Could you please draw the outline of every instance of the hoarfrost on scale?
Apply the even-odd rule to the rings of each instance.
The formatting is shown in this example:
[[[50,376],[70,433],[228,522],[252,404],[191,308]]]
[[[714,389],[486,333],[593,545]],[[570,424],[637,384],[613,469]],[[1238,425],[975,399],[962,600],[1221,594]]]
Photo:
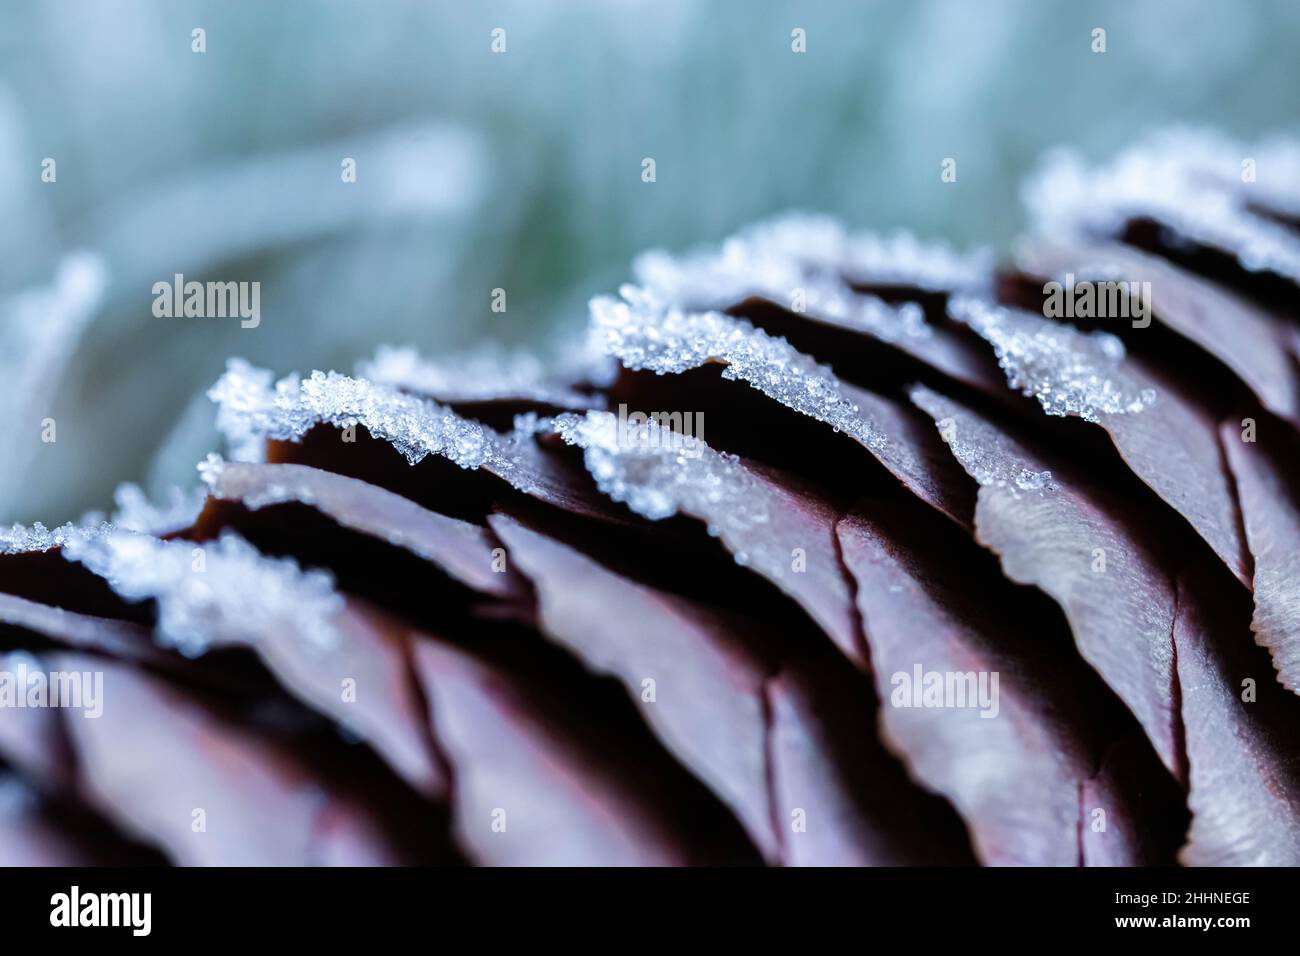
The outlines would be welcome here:
[[[279,480],[261,487],[256,492],[240,493],[237,498],[241,505],[252,510],[288,503],[299,503],[312,506],[318,502],[310,482],[295,479],[297,473],[291,470],[293,466],[273,466],[281,469],[281,474],[289,476],[286,480]],[[202,483],[213,497],[236,497],[224,492],[222,485],[227,463],[219,454],[211,453],[197,467]]]
[[[199,485],[188,490],[173,486],[169,488],[165,500],[161,502],[152,501],[139,486],[132,483],[119,485],[114,494],[116,509],[111,522],[116,528],[150,534],[163,534],[183,529],[193,524],[203,507],[206,497],[205,489]]]
[[[227,437],[235,460],[256,461],[262,458],[262,442],[268,439],[296,441],[317,424],[327,424],[340,428],[362,425],[371,434],[390,443],[414,465],[432,453],[444,457],[465,469],[482,467],[493,456],[496,433],[434,402],[408,395],[391,387],[334,373],[313,372],[306,380],[292,374],[271,385],[272,375],[240,359],[231,359],[226,372],[208,393],[218,405],[218,427]]]
[[[1252,271],[1271,271],[1300,283],[1300,240],[1287,227],[1255,212],[1241,187],[1242,157],[1259,156],[1252,147],[1229,144],[1183,130],[1155,137],[1124,152],[1111,165],[1089,170],[1080,156],[1070,151],[1055,152],[1021,192],[1039,231],[1047,235],[1072,230],[1117,235],[1131,219],[1150,218],[1170,228],[1188,240],[1221,249],[1235,256],[1243,268]],[[1300,201],[1300,163],[1294,151],[1260,144],[1279,158],[1280,171],[1269,169],[1272,186],[1260,193],[1260,198],[1293,210]]]
[[[29,525],[15,524],[8,528],[0,528],[0,555],[11,555],[35,552],[42,552],[65,547],[76,541],[102,536],[113,530],[112,526],[100,520],[92,520],[77,524],[68,523],[50,530],[40,522]]]
[[[334,373],[313,372],[307,380],[291,374],[272,385],[270,373],[256,368],[239,359],[232,359],[225,374],[208,393],[219,405],[217,425],[227,438],[233,461],[264,462],[264,444],[267,439],[295,441],[321,423],[341,429],[361,425],[374,437],[389,443],[413,465],[434,454],[466,469],[483,469],[528,495],[542,492],[544,467],[530,435],[516,431],[505,435],[433,401],[403,393],[396,388]],[[211,457],[199,470],[213,466]]]
[[[725,309],[752,296],[762,297],[793,310],[832,320],[843,326],[864,331],[892,343],[906,337],[930,337],[933,333],[920,306],[911,302],[893,306],[880,298],[855,292],[836,274],[824,270],[810,271],[785,254],[772,255],[768,250],[752,248],[741,239],[725,242],[719,251],[676,258],[658,251],[640,255],[633,268],[637,278],[649,292],[669,303],[694,308]],[[796,296],[803,302],[795,306]]]
[[[968,277],[959,278],[949,269],[960,270],[956,262],[943,257],[940,251],[922,248],[907,236],[886,242],[873,236],[851,240],[840,226],[828,218],[790,217],[752,229],[723,242],[720,246],[676,257],[657,249],[637,257],[633,273],[648,292],[670,304],[699,309],[725,309],[751,296],[763,297],[788,308],[868,333],[886,342],[934,335],[921,307],[915,303],[890,304],[877,297],[853,290],[843,274],[849,260],[865,264],[873,274],[889,272],[889,280],[922,285],[957,283],[962,289],[972,285]],[[860,254],[850,252],[855,242],[869,243]]]
[[[771,581],[803,607],[853,663],[865,665],[850,593],[838,556],[834,527],[840,512],[810,488],[784,474],[707,447],[698,437],[683,436],[653,419],[639,425],[626,423],[605,412],[590,412],[585,416],[563,415],[553,425],[566,442],[583,447],[585,463],[601,491],[648,518],[658,520],[681,514],[702,521],[740,566],[746,566]],[[806,563],[798,568],[793,559],[801,554]]]
[[[156,600],[158,609],[157,640],[189,656],[199,656],[211,647],[232,642],[258,644],[264,636],[285,633],[307,633],[320,648],[332,647],[338,640],[337,621],[345,606],[328,572],[302,569],[291,559],[265,557],[244,539],[230,532],[202,545],[183,540],[167,541],[129,531],[113,530],[95,537],[80,537],[69,542],[62,553],[105,579],[121,597],[131,601]]]
[[[1135,389],[1123,383],[1119,370],[1127,354],[1120,339],[1107,332],[1084,333],[1069,325],[1049,321],[970,298],[958,298],[949,303],[949,313],[967,324],[991,345],[1011,387],[1038,400],[1046,414],[1057,416],[1077,416],[1089,422],[1098,422],[1101,415],[1134,414],[1156,402],[1156,390],[1148,388]]]
[[[973,290],[987,285],[993,262],[992,250],[982,249],[961,255],[944,242],[926,242],[903,230],[886,236],[870,232],[849,232],[836,220],[831,217],[792,213],[758,225],[741,234],[754,248],[774,251],[797,257],[808,263],[842,273],[851,279],[864,279],[876,284],[910,285],[930,291]]]
[[[592,333],[598,343],[631,370],[650,370],[658,374],[676,374],[700,367],[712,361],[725,363],[722,378],[744,382],[790,408],[845,432],[870,448],[881,448],[886,437],[861,416],[859,406],[844,395],[838,378],[827,368],[794,348],[784,339],[771,336],[746,321],[717,312],[689,312],[665,305],[653,294],[629,285],[621,288],[622,300],[602,296],[591,300]]]
[[[959,427],[955,419],[944,417],[935,419],[936,427],[955,458],[981,487],[996,487],[1006,489],[1017,498],[1020,492],[1050,492],[1058,490],[1050,470],[1035,471],[1017,463],[1021,455],[1004,432],[981,425]],[[934,415],[940,407],[940,396],[924,386],[915,386],[908,392],[915,405]],[[973,428],[975,433],[968,435],[962,432]]]
[[[832,297],[854,295],[846,283],[857,281],[883,285],[909,285],[929,291],[973,291],[986,289],[994,257],[988,249],[962,255],[940,242],[923,242],[903,231],[886,237],[867,232],[851,233],[831,217],[791,213],[747,229],[716,248],[674,258],[659,250],[639,256],[635,267],[639,282],[674,296],[674,303],[705,305],[705,300],[731,294],[749,285],[768,290],[785,300],[794,288],[808,288],[810,305],[815,290],[832,293]],[[857,296],[865,301],[881,302],[869,296]],[[914,330],[928,327],[912,324]]]
[[[1134,157],[1127,162],[1180,177],[1186,189],[1220,188],[1235,193],[1248,205],[1249,199],[1260,198],[1268,205],[1284,210],[1300,209],[1300,143],[1283,137],[1247,143],[1235,140],[1209,129],[1179,127],[1157,132],[1130,151]],[[1247,158],[1254,161],[1256,172],[1263,173],[1248,181],[1243,175]]]
[[[1250,184],[1252,188],[1258,187],[1265,203],[1275,209],[1292,216],[1300,216],[1300,142],[1284,138],[1280,138],[1259,144],[1255,154],[1258,165],[1268,170],[1268,175],[1261,180]]]
[[[728,523],[746,531],[770,520],[759,486],[734,456],[709,449],[700,438],[686,438],[652,420],[622,425],[612,413],[592,411],[583,416],[568,413],[555,419],[554,428],[567,443],[583,448],[585,462],[601,491],[645,517],[659,521],[683,511],[692,514],[726,514]],[[710,526],[710,534],[728,536],[720,526]]]
[[[541,402],[565,409],[584,410],[601,401],[598,396],[589,396],[564,383],[564,370],[557,371],[531,352],[508,351],[497,346],[488,346],[469,352],[436,359],[423,357],[414,348],[383,346],[373,358],[358,365],[358,376],[377,383],[431,396],[443,402],[489,401],[500,398],[516,398]],[[580,367],[571,370],[579,378],[588,370]]]

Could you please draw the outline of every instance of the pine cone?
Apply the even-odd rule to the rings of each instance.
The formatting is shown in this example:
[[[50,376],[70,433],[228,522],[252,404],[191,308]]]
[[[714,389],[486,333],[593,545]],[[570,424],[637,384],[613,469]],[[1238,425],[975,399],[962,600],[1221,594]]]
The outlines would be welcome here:
[[[591,346],[558,371],[522,356],[429,362],[410,349],[383,349],[353,377],[333,372],[281,378],[235,359],[211,391],[228,448],[200,464],[201,488],[157,508],[128,486],[111,521],[11,529],[0,548],[1,673],[29,675],[0,701],[0,863],[371,864],[1195,865],[1300,864],[1300,331],[1300,148],[1282,143],[1252,149],[1268,183],[1239,174],[1242,146],[1186,131],[1154,138],[1100,170],[1057,156],[1025,190],[1036,227],[1007,263],[898,237],[849,234],[828,219],[788,216],[686,257],[649,252],[635,263],[636,284],[591,302]]]

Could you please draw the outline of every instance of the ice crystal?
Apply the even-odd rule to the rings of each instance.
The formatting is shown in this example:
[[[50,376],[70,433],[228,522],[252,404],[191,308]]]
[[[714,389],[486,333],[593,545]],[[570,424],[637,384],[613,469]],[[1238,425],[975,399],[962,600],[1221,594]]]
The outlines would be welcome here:
[[[948,309],[954,318],[964,322],[993,346],[999,364],[1005,372],[1010,386],[1037,400],[1048,415],[1077,417],[1097,423],[1102,415],[1136,414],[1155,402],[1156,390],[1135,385],[1132,377],[1124,372],[1125,349],[1120,339],[1107,332],[1084,333],[1067,324],[1050,321],[1031,314],[991,305],[978,299],[962,298],[952,300]]]
[[[68,543],[63,554],[106,579],[118,594],[130,601],[155,600],[158,608],[157,640],[189,656],[198,656],[212,647],[231,642],[256,644],[263,636],[288,632],[306,635],[317,647],[330,647],[338,640],[337,621],[345,606],[328,572],[302,569],[291,559],[266,557],[242,538],[230,532],[202,545],[182,540],[167,541],[128,531],[118,530],[97,536],[76,538]]]
[[[1257,189],[1264,202],[1269,206],[1285,214],[1300,218],[1300,141],[1284,138],[1262,142],[1252,155],[1256,158],[1258,166],[1267,170],[1269,174],[1261,180],[1250,184],[1252,190]],[[1237,165],[1234,170],[1239,178],[1241,157],[1237,157]]]
[[[854,280],[882,285],[908,285],[931,291],[971,291],[984,288],[988,283],[993,263],[992,250],[981,249],[962,255],[943,242],[926,242],[903,230],[884,236],[870,232],[849,232],[831,217],[789,214],[768,222],[758,224],[743,234],[757,248],[782,252],[819,267],[834,270]]]
[[[360,424],[375,438],[389,442],[413,465],[434,454],[467,469],[485,469],[526,494],[538,493],[539,452],[530,437],[517,433],[505,435],[434,402],[403,393],[396,388],[334,373],[313,372],[305,381],[293,374],[272,385],[270,374],[238,359],[231,360],[226,373],[208,393],[219,404],[218,427],[226,436],[234,461],[256,462],[264,460],[264,442],[268,439],[296,441],[317,424],[326,424],[343,429]],[[211,456],[199,468],[220,467],[220,459]]]
[[[71,542],[103,536],[113,530],[111,525],[92,515],[78,524],[68,523],[50,530],[39,521],[31,525],[14,524],[7,529],[0,528],[0,554],[15,554],[47,551],[67,547]]]
[[[1033,470],[1020,463],[1024,458],[1023,451],[1004,433],[975,418],[968,418],[960,427],[955,419],[946,416],[947,401],[924,386],[915,386],[910,393],[913,402],[928,413],[937,417],[935,423],[940,435],[963,468],[982,487],[991,486],[1006,489],[1017,498],[1021,492],[1046,492],[1058,490],[1050,470]]]
[[[593,411],[585,415],[565,414],[555,419],[554,428],[567,443],[583,448],[585,464],[603,493],[653,521],[684,513],[706,522],[709,534],[719,538],[740,564],[753,566],[770,577],[783,578],[789,570],[788,535],[780,534],[785,502],[765,483],[758,481],[735,456],[709,448],[701,439],[681,435],[651,419],[643,424],[622,422],[612,413]]]
[[[829,369],[792,347],[785,339],[770,336],[748,322],[717,312],[688,312],[664,306],[655,295],[632,286],[623,287],[621,300],[600,296],[591,301],[592,334],[601,345],[631,370],[651,370],[659,374],[681,373],[713,361],[726,364],[721,374],[725,379],[743,381],[791,409],[828,424],[874,449],[882,447],[886,438],[861,414],[858,406],[843,394],[841,383]]]
[[[810,221],[806,228],[822,242],[803,245],[797,241],[796,219],[784,224],[776,223],[727,240],[719,247],[676,257],[656,249],[637,258],[633,271],[646,292],[669,305],[697,309],[725,309],[750,297],[762,297],[791,309],[892,342],[908,337],[927,337],[934,334],[916,303],[892,305],[879,298],[854,291],[837,270],[838,255],[831,252],[832,242],[823,238],[826,232],[837,228],[827,220]]]
[[[449,403],[511,398],[531,400],[570,410],[585,410],[603,401],[599,396],[587,395],[564,383],[561,376],[538,356],[524,351],[507,351],[497,346],[486,346],[471,352],[434,359],[422,357],[413,347],[380,347],[373,359],[358,364],[358,376],[374,382],[429,396]]]
[[[1047,235],[1073,230],[1116,235],[1131,218],[1150,218],[1175,231],[1183,239],[1224,250],[1235,256],[1243,267],[1252,271],[1272,271],[1300,282],[1300,240],[1286,227],[1255,212],[1241,182],[1241,157],[1257,155],[1254,148],[1195,132],[1173,130],[1130,148],[1108,166],[1090,170],[1078,154],[1062,151],[1052,154],[1038,175],[1025,186],[1022,194],[1040,232]],[[1292,148],[1263,146],[1278,158],[1279,171],[1269,168],[1273,186],[1257,196],[1289,209],[1300,203],[1300,161]]]
[[[313,372],[305,381],[292,374],[271,385],[271,374],[239,359],[231,359],[226,372],[208,394],[218,405],[218,427],[227,437],[235,460],[256,461],[262,457],[262,443],[268,439],[296,441],[312,428],[323,423],[342,429],[360,425],[376,438],[388,441],[414,465],[434,453],[466,469],[482,467],[492,456],[497,435],[485,426],[460,416],[438,403],[406,394],[394,388],[334,373]]]
[[[702,308],[730,305],[719,300],[747,294],[761,294],[786,302],[796,288],[807,291],[810,309],[815,299],[874,303],[867,317],[886,320],[892,314],[909,322],[908,332],[927,328],[908,310],[892,313],[881,300],[851,292],[846,281],[887,285],[908,285],[931,291],[975,291],[987,288],[993,259],[988,249],[961,256],[945,244],[922,242],[904,231],[885,237],[870,233],[849,233],[833,218],[795,213],[758,224],[725,241],[718,249],[700,250],[676,258],[657,250],[639,257],[635,268],[638,281],[665,296],[672,304]]]
[[[980,486],[995,486],[1011,490],[1013,494],[1034,491],[1039,492],[1056,490],[1051,470],[1035,471],[1010,464],[1000,457],[990,454],[980,444],[964,442],[957,437],[948,442],[955,457]]]
[[[193,524],[202,509],[206,495],[203,487],[195,487],[187,490],[174,486],[168,489],[166,499],[161,502],[153,502],[138,485],[125,482],[116,489],[114,497],[117,508],[111,520],[112,525],[121,529],[151,534],[164,534],[183,529]]]
[[[224,458],[216,453],[209,453],[204,460],[196,464],[196,469],[204,486],[208,489],[216,487],[220,480],[225,464]]]
[[[699,438],[682,435],[650,418],[645,424],[624,422],[609,412],[589,412],[584,416],[565,414],[554,419],[554,428],[567,443],[583,448],[587,466],[603,492],[645,517],[658,521],[684,511],[692,514],[711,513],[721,506],[736,511],[738,519],[750,525],[767,521],[765,509],[755,511],[745,503],[755,492],[756,484],[734,456],[712,450]]]
[[[254,493],[239,493],[225,487],[228,474],[227,462],[219,455],[211,452],[197,467],[201,480],[210,493],[217,498],[236,498],[246,507],[252,510],[283,503],[294,502],[310,505],[316,504],[316,495],[301,482],[286,483],[282,481],[264,485]],[[294,474],[283,466],[274,466],[280,468],[282,474]]]

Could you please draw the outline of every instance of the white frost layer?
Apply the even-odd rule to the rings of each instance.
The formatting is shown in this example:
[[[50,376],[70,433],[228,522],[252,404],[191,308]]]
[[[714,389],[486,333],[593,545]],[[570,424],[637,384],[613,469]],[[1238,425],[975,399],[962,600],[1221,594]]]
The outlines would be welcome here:
[[[646,253],[635,263],[638,281],[666,296],[674,304],[704,308],[731,305],[716,300],[739,293],[766,293],[777,301],[787,301],[796,287],[808,291],[809,308],[816,297],[824,301],[861,299],[882,306],[886,305],[873,297],[856,295],[847,287],[845,280],[883,285],[910,285],[929,291],[976,291],[987,287],[994,259],[990,250],[979,250],[962,256],[943,243],[925,243],[902,231],[886,237],[870,233],[851,233],[830,217],[801,214],[788,214],[744,230],[715,249],[699,250],[677,258],[658,250]],[[876,311],[871,317],[886,318],[888,311]],[[910,312],[903,315],[915,324]]]
[[[949,314],[970,327],[993,346],[998,362],[1005,372],[1010,386],[1037,400],[1048,415],[1075,416],[1097,423],[1101,415],[1136,414],[1157,401],[1155,389],[1134,387],[1121,370],[1126,354],[1121,340],[1107,332],[1084,333],[1070,325],[989,304],[978,299],[960,298],[950,301]]]
[[[227,438],[233,461],[263,462],[266,439],[297,441],[314,426],[324,424],[343,429],[359,424],[374,437],[392,444],[413,465],[434,454],[466,469],[484,468],[526,494],[537,494],[538,453],[530,435],[518,430],[504,435],[435,402],[409,395],[395,388],[334,373],[313,372],[305,381],[295,374],[272,384],[272,375],[240,359],[230,359],[227,371],[208,393],[218,405],[217,426]]]
[[[62,553],[70,560],[77,561],[105,579],[121,597],[131,601],[156,600],[158,608],[157,640],[189,656],[199,656],[211,647],[233,642],[255,644],[266,634],[302,633],[324,648],[338,642],[338,620],[345,604],[334,588],[332,576],[322,570],[303,570],[291,559],[267,558],[241,537],[229,532],[203,544],[181,540],[166,541],[121,529],[94,537],[81,537],[69,542]]]
[[[68,523],[50,530],[40,522],[29,525],[15,524],[6,529],[0,527],[0,554],[16,554],[48,551],[57,548],[63,548],[76,541],[103,536],[114,529],[109,524],[92,517],[78,524]]]
[[[722,540],[738,564],[751,565],[773,578],[784,579],[790,569],[788,541],[773,531],[774,520],[783,503],[743,467],[736,456],[711,449],[698,439],[691,439],[689,455],[683,453],[681,436],[651,420],[643,424],[627,424],[622,431],[618,420],[612,413],[593,411],[583,416],[565,413],[554,420],[555,429],[567,443],[583,448],[585,464],[602,492],[651,520],[662,520],[681,513],[705,520],[709,534]]]
[[[174,486],[169,488],[165,501],[153,502],[139,486],[132,483],[124,483],[117,488],[114,494],[116,509],[110,523],[120,529],[148,534],[165,534],[187,528],[194,523],[202,509],[206,498],[206,489],[197,486],[187,490]]]
[[[998,455],[987,453],[981,444],[963,441],[959,434],[953,433],[948,442],[953,454],[980,486],[997,486],[1015,492],[1035,492],[1056,491],[1051,470],[1035,471],[1011,464]]]
[[[1294,145],[1234,143],[1207,133],[1173,129],[1132,147],[1105,166],[1090,170],[1079,154],[1062,150],[1050,155],[1042,168],[1021,191],[1038,231],[1048,236],[1074,231],[1116,234],[1129,219],[1147,217],[1163,223],[1191,241],[1221,249],[1235,256],[1243,267],[1252,271],[1273,271],[1300,283],[1300,240],[1289,229],[1250,210],[1253,198],[1285,209],[1300,209],[1300,158]],[[1251,157],[1256,161],[1257,183],[1242,182],[1242,161]]]
[[[647,518],[658,521],[684,511],[692,514],[711,513],[722,507],[732,511],[746,524],[762,524],[767,522],[766,510],[750,511],[747,502],[758,484],[740,467],[736,456],[715,451],[696,438],[686,439],[652,419],[644,423],[625,423],[621,432],[619,421],[613,413],[592,411],[585,415],[565,414],[554,419],[554,430],[569,444],[583,448],[585,461],[601,491]],[[683,440],[690,443],[689,454],[683,453]]]
[[[992,249],[977,249],[965,254],[959,253],[946,243],[922,241],[904,230],[885,236],[869,232],[850,232],[830,217],[790,214],[755,226],[741,234],[754,246],[781,251],[814,265],[843,273],[854,280],[883,285],[910,285],[930,291],[958,291],[982,288],[988,283],[994,261]]]
[[[442,456],[465,468],[482,467],[493,454],[496,434],[479,423],[464,418],[437,403],[402,393],[394,388],[334,373],[313,372],[306,380],[292,374],[272,384],[271,373],[234,358],[221,378],[208,393],[218,405],[218,428],[227,436],[235,460],[260,461],[263,442],[268,439],[296,441],[316,425],[327,424],[342,429],[360,425],[375,437],[388,441],[414,465],[431,454]]]
[[[583,394],[564,382],[565,378],[584,379],[584,369],[575,368],[572,376],[562,375],[536,355],[525,351],[508,351],[493,344],[472,351],[434,359],[423,357],[412,347],[380,347],[373,358],[357,365],[359,377],[378,383],[429,396],[447,403],[482,401],[503,398],[525,399],[571,410],[585,410],[602,401],[601,397]],[[604,377],[593,369],[593,379]]]
[[[942,417],[934,420],[940,435],[964,470],[982,487],[991,486],[1006,489],[1017,498],[1021,492],[1053,492],[1058,490],[1050,470],[1035,471],[1018,464],[1020,451],[1004,433],[974,419],[967,419],[968,424],[960,427],[954,418]],[[915,386],[910,393],[913,403],[932,415],[942,415],[947,401],[924,386]]]
[[[633,270],[646,291],[664,302],[693,309],[726,309],[750,297],[761,297],[795,311],[867,333],[890,343],[909,337],[929,337],[934,335],[921,307],[914,303],[891,305],[880,298],[855,292],[835,274],[823,271],[808,271],[788,256],[771,256],[752,250],[738,240],[728,240],[718,254],[708,253],[678,259],[656,250],[639,256]]]
[[[632,286],[623,286],[622,300],[597,296],[591,303],[592,334],[597,344],[628,368],[672,375],[703,366],[711,360],[725,363],[722,378],[746,382],[785,406],[845,432],[870,448],[882,448],[886,438],[860,414],[859,406],[843,394],[840,381],[829,369],[792,347],[785,339],[772,337],[746,321],[717,312],[688,312],[664,306],[657,296]]]

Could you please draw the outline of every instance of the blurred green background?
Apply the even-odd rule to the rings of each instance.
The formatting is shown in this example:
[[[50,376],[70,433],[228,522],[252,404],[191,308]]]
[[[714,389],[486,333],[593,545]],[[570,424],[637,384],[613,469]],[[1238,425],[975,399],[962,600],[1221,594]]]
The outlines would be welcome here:
[[[791,208],[834,213],[851,225],[1002,247],[1022,225],[1016,190],[1045,148],[1065,144],[1097,159],[1156,127],[1179,122],[1206,124],[1243,137],[1291,129],[1295,123],[1300,3],[1198,0],[922,0],[797,2],[656,0],[355,0],[53,0],[3,3],[0,22],[0,520],[60,522],[108,505],[118,481],[193,483],[192,461],[216,442],[203,392],[234,354],[277,370],[350,369],[382,343],[411,343],[434,355],[493,341],[537,347],[583,325],[587,297],[616,287],[638,250],[712,243],[746,222]],[[188,279],[261,282],[261,326],[242,330],[237,319],[155,319],[151,286],[180,272]],[[940,161],[957,159],[958,182],[940,183]],[[507,289],[508,312],[490,311],[491,289]],[[341,182],[342,158],[357,159],[357,183]],[[655,158],[657,182],[641,182],[642,158]],[[806,30],[807,53],[791,52],[792,29]],[[1091,52],[1093,28],[1107,30],[1105,54]],[[491,52],[491,31],[505,29],[506,52]],[[192,53],[192,29],[205,30],[206,53]],[[56,160],[57,181],[41,181],[43,159]],[[57,441],[41,441],[45,420],[55,420]]]

